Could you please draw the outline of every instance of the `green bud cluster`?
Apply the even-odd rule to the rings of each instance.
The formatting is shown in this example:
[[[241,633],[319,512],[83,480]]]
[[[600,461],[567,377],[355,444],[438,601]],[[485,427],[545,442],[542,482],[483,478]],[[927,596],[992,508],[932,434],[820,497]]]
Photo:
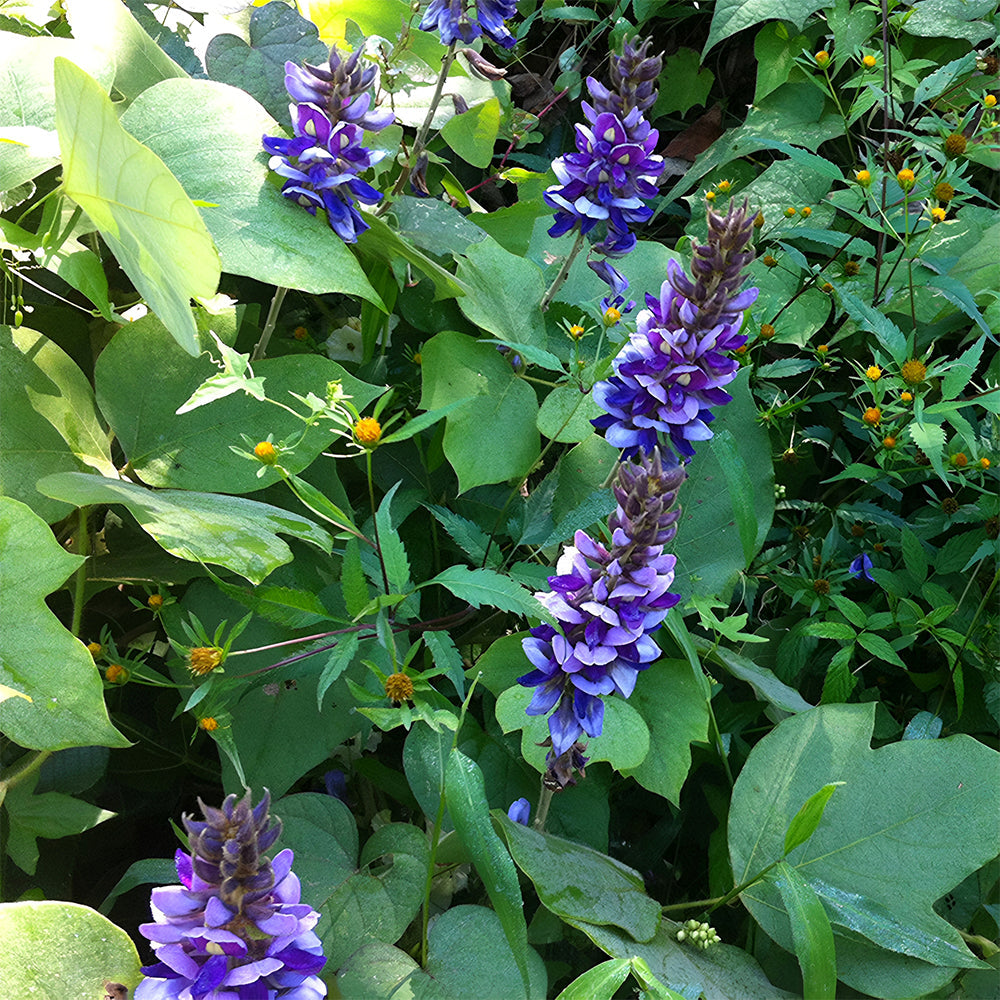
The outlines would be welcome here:
[[[706,922],[700,922],[690,918],[676,933],[675,937],[677,941],[705,950],[721,942],[715,930]]]

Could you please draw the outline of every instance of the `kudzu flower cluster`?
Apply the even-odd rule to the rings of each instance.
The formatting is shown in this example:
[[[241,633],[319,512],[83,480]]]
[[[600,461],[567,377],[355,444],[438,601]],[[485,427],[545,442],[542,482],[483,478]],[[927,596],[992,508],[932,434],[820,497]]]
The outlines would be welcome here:
[[[371,89],[377,71],[375,66],[359,66],[361,48],[356,49],[348,58],[342,58],[335,46],[328,60],[329,68],[285,62],[285,86],[294,103],[289,106],[295,135],[292,139],[264,136],[262,141],[266,151],[272,154],[270,168],[286,179],[281,192],[315,216],[318,209],[325,211],[330,225],[346,243],[355,243],[360,233],[369,228],[356,207],[356,201],[374,205],[382,199],[381,194],[359,176],[387,155],[389,150],[372,151],[363,144],[364,131],[375,132],[394,121],[393,112],[374,110]]]
[[[517,680],[523,686],[537,688],[527,709],[529,716],[550,713],[548,724],[552,746],[548,765],[569,751],[583,734],[598,737],[603,730],[604,696],[618,694],[628,699],[634,689],[638,674],[659,657],[659,649],[651,636],[680,597],[668,591],[674,579],[675,557],[663,549],[674,536],[680,511],[674,507],[677,491],[687,474],[678,466],[664,469],[657,449],[619,466],[614,491],[618,504],[608,523],[610,545],[606,545],[577,530],[573,545],[565,548],[557,564],[557,574],[547,579],[552,590],[535,595],[559,623],[557,628],[545,623],[534,628],[521,644],[534,669]]]
[[[418,26],[424,31],[439,31],[442,44],[449,45],[458,40],[468,43],[484,34],[505,48],[512,48],[517,41],[507,28],[505,21],[516,13],[515,0],[432,0]]]
[[[252,808],[249,793],[237,803],[235,794],[227,797],[220,810],[200,803],[205,820],[182,817],[189,836],[190,854],[178,850],[174,861],[182,884],[153,889],[151,901],[154,922],[140,925],[140,932],[152,942],[158,962],[141,970],[147,978],[136,988],[134,1000],[320,1000],[327,995],[326,985],[317,975],[326,962],[318,936],[313,931],[320,914],[300,902],[300,882],[291,870],[293,855],[287,848],[270,860],[264,854],[280,836],[281,823],[268,817],[269,794]]]
[[[606,412],[592,422],[612,445],[622,449],[626,457],[654,449],[664,437],[680,457],[694,455],[692,442],[711,438],[712,407],[728,403],[732,397],[722,388],[735,378],[740,363],[729,354],[746,343],[747,337],[740,333],[744,311],[757,299],[758,288],[740,290],[746,279],[744,271],[754,256],[750,242],[753,230],[753,214],[733,203],[725,215],[709,210],[707,243],[695,246],[691,280],[676,261],[671,261],[658,298],[646,294],[647,308],[636,317],[637,328],[613,362],[614,376],[593,386],[593,398]]]

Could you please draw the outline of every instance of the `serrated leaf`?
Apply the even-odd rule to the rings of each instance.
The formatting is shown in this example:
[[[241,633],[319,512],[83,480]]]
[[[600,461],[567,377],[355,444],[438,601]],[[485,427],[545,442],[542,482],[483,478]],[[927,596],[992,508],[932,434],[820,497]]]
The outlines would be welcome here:
[[[108,97],[96,81],[73,64],[61,58],[55,61],[56,121],[63,161],[63,190],[84,209],[139,292],[182,347],[193,356],[200,352],[196,325],[189,303],[191,298],[209,298],[215,294],[221,272],[219,258],[206,226],[182,187],[160,158],[124,130]]]
[[[531,618],[537,618],[550,622],[555,620],[528,590],[508,577],[489,569],[470,569],[463,565],[455,565],[443,571],[421,586],[439,584],[476,608],[486,605]]]
[[[322,711],[323,698],[330,687],[350,665],[357,653],[359,645],[359,638],[355,631],[340,640],[331,652],[320,675],[317,686],[317,710]]]
[[[382,562],[391,589],[405,594],[411,587],[409,562],[405,548],[394,525],[391,512],[392,500],[401,483],[396,483],[386,494],[381,501],[376,517],[379,533],[378,537]]]
[[[434,665],[442,670],[452,683],[459,697],[464,699],[465,693],[465,685],[464,664],[462,656],[448,632],[444,631],[427,631],[423,633],[424,641],[433,658]]]
[[[821,701],[823,705],[845,702],[857,684],[857,679],[850,669],[850,663],[853,656],[855,646],[852,644],[839,648],[829,663],[824,681]]]
[[[869,632],[862,631],[857,634],[857,642],[870,653],[882,660],[905,669],[906,665],[886,639],[879,635]]]
[[[485,558],[491,567],[498,566],[502,560],[502,555],[498,546],[490,544],[490,537],[475,523],[443,507],[437,505],[423,504],[427,508],[464,552],[476,563],[483,563]]]
[[[856,636],[855,630],[850,626],[844,623],[829,621],[809,621],[803,627],[803,633],[817,637],[849,642],[853,642]]]
[[[942,459],[942,452],[945,441],[945,433],[942,426],[938,424],[915,420],[907,426],[907,431],[914,442],[929,461],[934,469],[942,480],[947,481],[946,475]]]
[[[841,303],[849,316],[857,322],[862,329],[873,333],[881,345],[899,366],[906,362],[908,355],[906,337],[889,318],[850,292],[842,291],[838,293]]]
[[[370,595],[367,581],[363,569],[358,541],[352,538],[347,541],[341,566],[341,588],[348,613],[353,617],[357,617],[369,603]]]

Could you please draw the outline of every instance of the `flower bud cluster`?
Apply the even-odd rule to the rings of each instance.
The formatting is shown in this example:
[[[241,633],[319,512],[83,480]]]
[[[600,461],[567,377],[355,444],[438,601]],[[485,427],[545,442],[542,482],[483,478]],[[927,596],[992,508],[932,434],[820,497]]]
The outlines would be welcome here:
[[[706,922],[700,922],[690,918],[676,933],[675,937],[677,941],[705,950],[721,942],[715,929]]]
[[[648,457],[640,453],[638,460],[620,465],[614,491],[618,504],[608,523],[611,544],[606,546],[577,530],[573,545],[565,547],[549,583],[552,590],[535,595],[557,620],[558,628],[545,624],[535,627],[521,645],[535,669],[517,680],[524,686],[537,688],[526,711],[530,716],[550,713],[548,723],[552,746],[550,758],[555,760],[570,750],[584,733],[594,738],[603,732],[604,696],[618,694],[628,699],[635,686],[638,674],[661,655],[651,636],[680,597],[667,591],[674,579],[675,556],[664,553],[664,546],[673,538],[681,511],[674,506],[678,489],[687,474],[677,466],[664,469],[657,449]]]
[[[315,216],[318,209],[325,211],[331,228],[347,243],[356,242],[358,235],[368,228],[355,203],[376,204],[382,195],[359,176],[388,154],[388,150],[372,151],[363,144],[364,131],[376,132],[394,121],[393,112],[374,110],[371,90],[376,74],[375,66],[360,67],[360,48],[344,59],[334,46],[328,61],[329,68],[285,63],[285,85],[294,103],[290,105],[294,138],[263,136],[265,151],[272,154],[270,168],[286,179],[281,192]]]
[[[711,407],[728,403],[732,397],[721,388],[735,378],[740,363],[729,354],[747,342],[741,331],[743,313],[757,298],[758,288],[740,290],[746,279],[744,271],[754,256],[750,243],[754,221],[746,206],[731,204],[725,216],[709,210],[707,243],[695,247],[691,278],[672,260],[658,298],[646,294],[647,307],[637,316],[637,328],[614,362],[614,376],[594,386],[594,398],[606,412],[592,422],[626,457],[658,446],[660,434],[666,435],[675,451],[682,456],[694,455],[693,441],[710,439]]]
[[[175,862],[181,885],[154,888],[150,904],[155,922],[140,925],[140,932],[152,942],[158,962],[141,970],[147,978],[135,990],[135,1000],[176,1000],[180,998],[225,997],[234,1000],[321,1000],[328,992],[317,974],[326,962],[314,930],[320,914],[300,902],[300,882],[291,871],[292,850],[282,850],[271,861],[264,855],[280,834],[281,824],[268,818],[269,794],[254,808],[248,794],[239,802],[230,794],[219,809],[201,804],[204,820],[182,817],[189,837],[190,854],[177,850]]]

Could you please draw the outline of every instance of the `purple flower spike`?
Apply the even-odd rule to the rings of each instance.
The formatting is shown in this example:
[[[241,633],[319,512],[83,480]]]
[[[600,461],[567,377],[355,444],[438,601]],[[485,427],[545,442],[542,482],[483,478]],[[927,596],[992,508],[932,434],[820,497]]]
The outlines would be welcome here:
[[[239,802],[230,794],[219,809],[202,805],[204,821],[182,817],[189,836],[190,855],[178,850],[175,863],[182,884],[154,889],[150,901],[154,922],[140,925],[140,932],[151,941],[159,962],[141,969],[146,977],[135,990],[135,1000],[320,1000],[328,993],[318,974],[325,964],[320,942],[313,930],[320,915],[300,902],[300,882],[291,871],[292,852],[284,849],[271,861],[263,854],[280,835],[280,823],[268,817],[269,794],[254,808],[248,794]]]
[[[855,578],[863,576],[870,581],[874,582],[874,578],[870,572],[873,565],[871,558],[865,553],[861,553],[850,563],[849,570]]]
[[[516,0],[431,0],[419,26],[424,31],[439,31],[442,43],[448,46],[459,40],[468,43],[484,34],[504,48],[512,48],[517,42],[504,22],[516,13]]]
[[[673,504],[686,473],[677,466],[665,469],[655,448],[650,457],[620,465],[614,490],[618,504],[607,525],[611,544],[607,547],[578,530],[572,546],[565,547],[557,563],[557,574],[549,579],[551,591],[535,594],[558,621],[558,630],[547,623],[534,628],[521,644],[534,669],[517,680],[522,685],[536,690],[526,710],[528,715],[547,715],[552,748],[549,765],[571,752],[582,736],[598,737],[603,731],[604,697],[616,694],[628,699],[635,686],[638,674],[659,657],[659,648],[650,637],[679,598],[668,590],[674,579],[675,556],[664,553],[664,546],[673,538],[680,512]],[[564,768],[567,778],[581,762],[568,762]]]
[[[735,378],[740,365],[730,354],[747,341],[740,331],[744,311],[756,300],[758,289],[739,290],[746,279],[743,271],[754,255],[750,243],[753,221],[745,206],[732,205],[725,216],[709,211],[708,242],[695,248],[692,269],[697,277],[692,281],[675,261],[671,261],[658,298],[646,294],[647,309],[638,314],[636,331],[614,361],[614,376],[594,386],[593,397],[606,413],[592,422],[627,457],[654,448],[664,434],[681,457],[694,455],[693,442],[710,438],[711,408],[731,401],[723,387]]]

